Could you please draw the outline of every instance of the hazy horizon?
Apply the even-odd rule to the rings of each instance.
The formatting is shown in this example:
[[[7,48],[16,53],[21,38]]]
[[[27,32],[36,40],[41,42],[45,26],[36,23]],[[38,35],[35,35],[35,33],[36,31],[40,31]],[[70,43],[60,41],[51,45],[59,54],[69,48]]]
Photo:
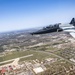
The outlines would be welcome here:
[[[0,14],[0,32],[4,32],[18,30],[33,28],[44,26],[49,25],[47,24],[62,23],[66,23],[70,22],[70,21],[74,16],[75,18],[75,9],[74,11],[75,5],[75,0],[0,0],[0,11],[1,9]]]

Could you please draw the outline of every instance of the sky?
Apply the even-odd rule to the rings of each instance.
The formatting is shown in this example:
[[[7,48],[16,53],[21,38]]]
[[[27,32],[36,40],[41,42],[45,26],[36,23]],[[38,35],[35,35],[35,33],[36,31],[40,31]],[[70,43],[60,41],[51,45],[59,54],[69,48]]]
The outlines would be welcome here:
[[[42,26],[45,26],[50,24],[59,23],[69,23],[72,18],[75,17],[75,0],[0,0],[0,32],[3,32],[10,31],[23,29],[34,28]]]

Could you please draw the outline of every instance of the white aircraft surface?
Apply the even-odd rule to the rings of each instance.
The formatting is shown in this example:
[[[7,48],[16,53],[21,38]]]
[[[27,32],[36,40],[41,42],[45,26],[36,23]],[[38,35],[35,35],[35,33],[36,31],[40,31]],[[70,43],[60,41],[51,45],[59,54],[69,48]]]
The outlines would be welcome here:
[[[75,38],[75,18],[73,18],[69,24],[62,24],[61,23],[60,28],[62,28],[64,32],[69,32],[72,37]]]

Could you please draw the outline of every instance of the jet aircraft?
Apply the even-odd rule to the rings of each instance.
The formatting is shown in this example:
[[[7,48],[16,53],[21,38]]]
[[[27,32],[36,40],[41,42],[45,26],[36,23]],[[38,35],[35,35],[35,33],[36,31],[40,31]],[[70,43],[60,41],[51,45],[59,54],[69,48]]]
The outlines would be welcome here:
[[[37,31],[30,33],[31,35],[40,34],[50,33],[54,32],[58,32],[62,31],[69,32],[71,36],[75,38],[75,18],[72,18],[71,22],[67,24],[63,24],[59,23],[52,25],[46,26],[48,27],[43,27],[43,28]]]

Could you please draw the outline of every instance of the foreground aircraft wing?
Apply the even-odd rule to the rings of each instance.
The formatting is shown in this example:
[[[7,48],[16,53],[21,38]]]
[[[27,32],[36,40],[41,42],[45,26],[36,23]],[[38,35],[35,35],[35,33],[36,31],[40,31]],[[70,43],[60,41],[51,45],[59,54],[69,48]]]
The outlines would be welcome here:
[[[74,26],[71,24],[61,24],[60,28],[62,28],[64,32],[69,32],[70,35],[75,38],[75,26]]]
[[[75,38],[75,18],[72,18],[71,22],[68,24],[62,24],[61,23],[60,28],[62,28],[64,32],[69,32],[70,35],[74,38]]]
[[[73,32],[71,32],[70,34],[74,39],[75,37],[75,33]]]

